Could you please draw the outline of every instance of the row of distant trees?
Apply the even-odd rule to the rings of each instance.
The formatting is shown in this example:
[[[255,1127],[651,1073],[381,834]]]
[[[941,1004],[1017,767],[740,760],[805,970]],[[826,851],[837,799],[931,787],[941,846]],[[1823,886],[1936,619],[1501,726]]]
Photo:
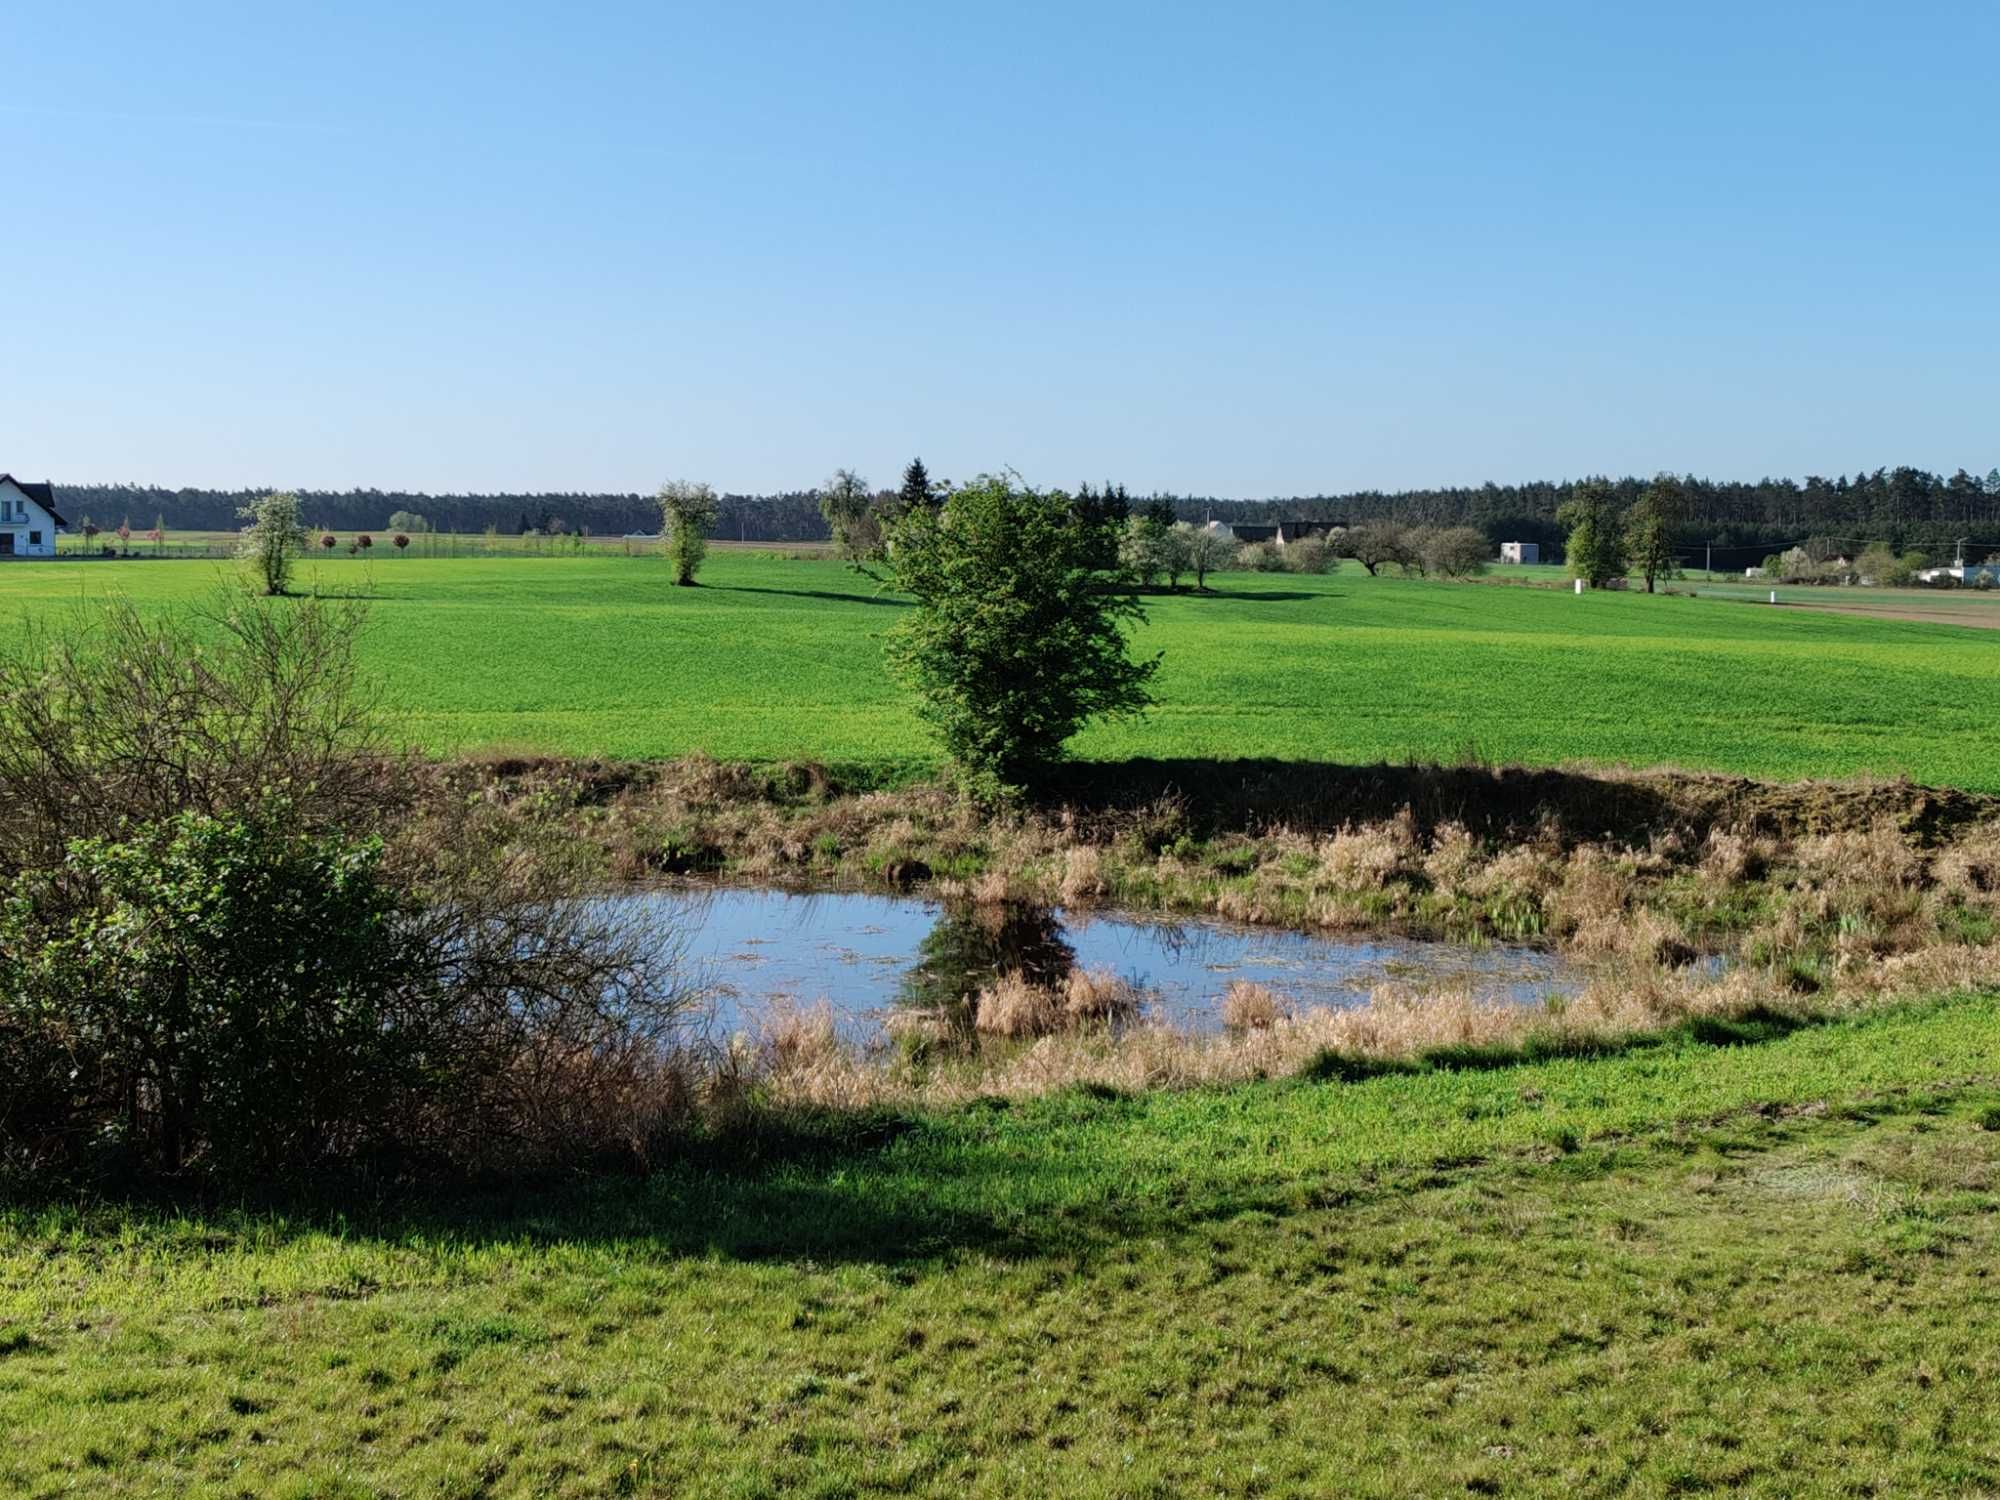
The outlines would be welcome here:
[[[1898,551],[1944,552],[1963,535],[2000,547],[2000,467],[1980,478],[1962,467],[1948,476],[1907,466],[1839,476],[1735,482],[1676,475],[1681,504],[1669,543],[1684,559],[1713,546],[1719,563],[1740,568],[1812,536],[1832,537],[1857,547],[1878,540]],[[1132,504],[1181,522],[1254,522],[1282,518],[1392,523],[1406,527],[1474,527],[1490,541],[1532,541],[1558,556],[1569,528],[1559,515],[1571,502],[1603,493],[1619,513],[1638,503],[1654,479],[1605,477],[1506,485],[1324,494],[1254,500],[1160,493]],[[438,531],[614,535],[658,529],[658,497],[644,494],[554,493],[432,495],[369,489],[299,492],[303,510],[323,526],[338,530]],[[67,514],[165,515],[181,530],[234,530],[240,510],[266,493],[126,485],[57,485]],[[834,536],[838,518],[827,515],[823,487],[768,495],[715,493],[714,536],[755,541],[825,540]],[[846,470],[860,487],[845,503],[862,511],[902,490],[872,491]]]

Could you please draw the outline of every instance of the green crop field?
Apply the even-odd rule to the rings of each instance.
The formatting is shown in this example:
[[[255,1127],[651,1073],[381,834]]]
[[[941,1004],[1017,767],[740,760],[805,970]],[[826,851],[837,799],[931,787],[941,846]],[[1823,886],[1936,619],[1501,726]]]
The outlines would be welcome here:
[[[1144,721],[1093,726],[1075,745],[1085,757],[1275,757],[1319,762],[1478,757],[1501,762],[1667,764],[1773,777],[1905,774],[1922,782],[2000,791],[2000,636],[1954,625],[1846,616],[1714,600],[1372,579],[1351,565],[1331,578],[1224,574],[1217,595],[1154,598],[1137,646],[1164,653],[1156,710]],[[703,750],[718,757],[918,766],[934,757],[905,695],[881,670],[881,634],[905,604],[834,563],[736,551],[712,556],[699,589],[675,590],[657,558],[614,555],[548,558],[313,560],[300,569],[305,587],[370,599],[365,655],[404,734],[433,752],[489,748],[656,758]],[[190,605],[214,594],[232,575],[219,563],[151,561],[18,563],[0,569],[0,620],[52,616],[123,593],[147,606]]]
[[[1989,995],[1885,1012],[1830,1026],[1681,1035],[1617,1058],[1125,1097],[1087,1094],[848,1124],[632,1180],[324,1214],[15,1207],[0,1218],[0,1491],[31,1496],[903,1495],[1991,1494],[2000,1488],[2000,1311],[1992,1285],[2000,1147],[2000,1002]]]

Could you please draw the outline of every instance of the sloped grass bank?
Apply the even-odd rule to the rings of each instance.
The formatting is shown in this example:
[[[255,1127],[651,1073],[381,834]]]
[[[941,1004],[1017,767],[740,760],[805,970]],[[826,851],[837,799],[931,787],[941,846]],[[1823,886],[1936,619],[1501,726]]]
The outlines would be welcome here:
[[[2000,1222],[2000,996],[1987,992],[1871,1012],[1824,1025],[1686,1029],[1610,1056],[1516,1063],[1465,1057],[1353,1082],[1301,1080],[1131,1096],[1098,1089],[931,1113],[800,1116],[712,1146],[656,1177],[326,1214],[14,1206],[0,1225],[0,1487],[22,1493],[358,1494],[858,1494],[1969,1493],[2000,1487],[2000,1302],[1991,1274]]]

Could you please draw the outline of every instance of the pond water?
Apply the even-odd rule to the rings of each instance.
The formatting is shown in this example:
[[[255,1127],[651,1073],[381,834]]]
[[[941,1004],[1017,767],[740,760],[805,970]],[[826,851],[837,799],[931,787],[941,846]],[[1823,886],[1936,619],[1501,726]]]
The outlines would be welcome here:
[[[688,954],[717,993],[717,1023],[726,1032],[754,1027],[757,1015],[775,1000],[830,1004],[851,1037],[872,1036],[893,1007],[960,1008],[998,973],[1017,971],[1040,983],[1058,983],[1074,967],[1111,970],[1149,995],[1151,1014],[1186,1031],[1218,1031],[1222,991],[1236,979],[1266,984],[1302,1008],[1356,1006],[1379,984],[1398,982],[1462,989],[1493,1003],[1534,1004],[1579,990],[1582,980],[1550,953],[1508,945],[1478,947],[1386,937],[1334,938],[1206,920],[1177,920],[1011,904],[987,905],[859,894],[704,888],[656,891],[624,898],[657,912],[687,935]]]

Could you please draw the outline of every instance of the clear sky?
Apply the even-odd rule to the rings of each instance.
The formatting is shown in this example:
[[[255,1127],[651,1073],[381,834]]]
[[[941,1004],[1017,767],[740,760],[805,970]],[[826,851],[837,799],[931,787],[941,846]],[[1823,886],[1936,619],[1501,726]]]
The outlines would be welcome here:
[[[1837,4],[588,4],[363,0],[317,5],[1,1],[0,469],[61,480],[347,488],[646,490],[675,474],[743,492],[807,487],[841,464],[888,484],[913,452],[948,477],[1011,464],[1031,480],[1246,496],[1672,469],[1729,477],[2000,463],[2000,4]]]

